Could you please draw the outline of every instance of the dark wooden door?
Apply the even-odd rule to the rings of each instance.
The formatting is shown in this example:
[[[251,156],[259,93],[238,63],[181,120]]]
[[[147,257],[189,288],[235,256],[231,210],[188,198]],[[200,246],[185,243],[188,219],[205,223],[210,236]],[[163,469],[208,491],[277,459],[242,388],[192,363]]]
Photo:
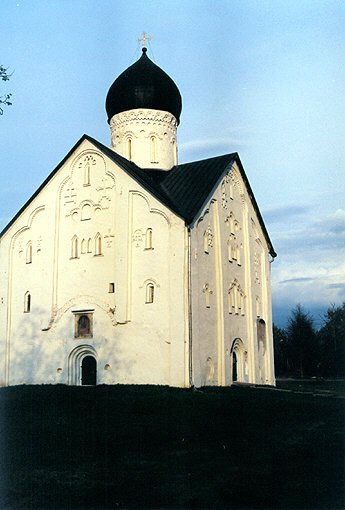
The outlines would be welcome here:
[[[83,358],[81,366],[81,384],[84,385],[96,385],[97,370],[97,366],[96,359],[92,356],[90,355]]]

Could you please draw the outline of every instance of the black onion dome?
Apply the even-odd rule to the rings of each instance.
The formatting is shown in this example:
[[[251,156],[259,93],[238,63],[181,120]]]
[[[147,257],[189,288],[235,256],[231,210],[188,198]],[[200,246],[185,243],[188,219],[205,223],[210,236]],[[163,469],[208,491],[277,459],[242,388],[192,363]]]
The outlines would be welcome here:
[[[144,108],[170,112],[177,120],[178,125],[182,108],[182,101],[180,93],[174,81],[160,68],[149,59],[146,53],[147,49],[143,48],[141,58],[122,73],[113,83],[108,92],[106,100],[106,109],[108,116],[108,123],[115,114],[133,109]]]

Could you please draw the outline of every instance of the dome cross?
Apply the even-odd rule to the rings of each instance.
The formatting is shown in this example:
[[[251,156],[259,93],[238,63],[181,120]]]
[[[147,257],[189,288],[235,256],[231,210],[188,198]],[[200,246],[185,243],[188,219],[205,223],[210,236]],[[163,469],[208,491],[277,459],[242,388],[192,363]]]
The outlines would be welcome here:
[[[151,35],[147,35],[147,32],[143,31],[142,36],[142,38],[138,37],[137,40],[138,44],[140,44],[141,43],[143,48],[146,48],[147,46],[147,41],[153,40]]]

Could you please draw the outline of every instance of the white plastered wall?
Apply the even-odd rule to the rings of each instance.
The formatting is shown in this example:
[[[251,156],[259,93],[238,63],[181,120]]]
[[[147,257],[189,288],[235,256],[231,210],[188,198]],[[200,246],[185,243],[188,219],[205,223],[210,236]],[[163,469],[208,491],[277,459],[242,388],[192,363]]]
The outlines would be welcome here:
[[[75,151],[1,238],[0,265],[0,314],[1,384],[42,383],[73,383],[72,371],[76,349],[93,354],[97,360],[97,383],[145,383],[184,386],[189,383],[186,377],[187,353],[187,331],[185,317],[185,223],[161,204],[113,162],[106,157],[89,142],[85,140]],[[84,312],[92,317],[93,338],[75,338],[75,314]],[[146,286],[150,281],[154,286],[154,303],[146,303]],[[31,311],[24,313],[24,296],[27,291],[31,296]],[[148,229],[152,229],[152,249],[146,249],[145,236]],[[26,263],[26,247],[28,242],[32,242],[32,262]],[[72,249],[72,239],[77,243],[78,252]],[[115,285],[115,292],[109,292],[111,283]]]
[[[236,163],[232,168],[211,194],[207,203],[191,231],[192,304],[193,312],[192,336],[193,348],[193,372],[195,385],[230,385],[233,381],[233,367],[232,363],[233,349],[238,349],[237,382],[265,384],[274,384],[273,348],[271,306],[270,273],[268,247],[255,211]],[[257,333],[257,323],[259,319],[265,322],[265,345],[260,351]],[[257,301],[261,304],[258,310]]]
[[[170,170],[173,166],[177,164],[177,145],[176,140],[177,122],[175,117],[171,114],[167,112],[149,109],[134,109],[117,114],[112,117],[110,121],[111,139],[111,147],[115,152],[132,161],[142,168],[149,168],[162,170]]]

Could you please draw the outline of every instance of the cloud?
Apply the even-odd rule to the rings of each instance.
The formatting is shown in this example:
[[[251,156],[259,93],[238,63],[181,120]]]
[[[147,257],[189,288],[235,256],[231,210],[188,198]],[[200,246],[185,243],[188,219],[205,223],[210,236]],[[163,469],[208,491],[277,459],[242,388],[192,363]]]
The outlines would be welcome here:
[[[305,205],[295,204],[297,205],[286,205],[264,210],[263,215],[266,221],[267,222],[274,223],[279,222],[283,220],[285,222],[293,218],[299,218],[309,213],[311,209],[311,206]]]
[[[190,140],[190,141],[179,144],[179,150],[188,153],[196,151],[201,152],[206,151],[208,152],[213,151],[219,155],[219,151],[223,151],[224,153],[231,152],[228,147],[239,146],[245,146],[246,142],[237,138],[227,137],[228,138],[202,139]]]
[[[293,283],[298,283],[305,282],[314,281],[314,279],[309,277],[300,277],[298,278],[293,278],[285,280],[279,282],[280,284]]]

